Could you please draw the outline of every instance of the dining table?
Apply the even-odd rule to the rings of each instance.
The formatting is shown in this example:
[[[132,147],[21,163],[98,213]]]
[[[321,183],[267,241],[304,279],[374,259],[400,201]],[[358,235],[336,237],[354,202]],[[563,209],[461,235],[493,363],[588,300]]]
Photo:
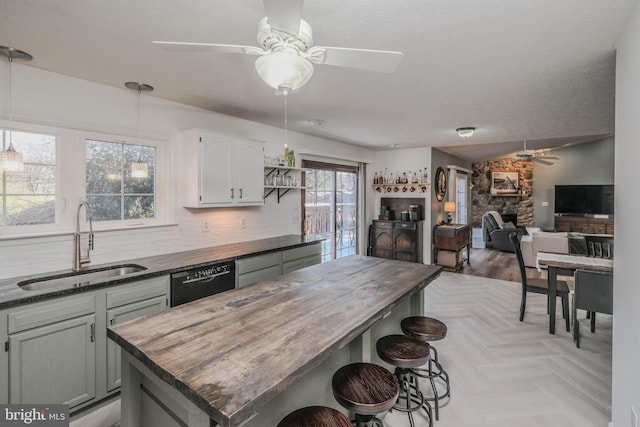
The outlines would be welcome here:
[[[548,270],[549,301],[556,302],[557,290],[557,277],[560,275],[567,275],[572,276],[577,269],[591,271],[613,272],[613,259],[609,258],[589,257],[591,256],[573,254],[546,252],[537,252],[537,269],[545,266]],[[555,334],[556,304],[549,304],[549,334]]]

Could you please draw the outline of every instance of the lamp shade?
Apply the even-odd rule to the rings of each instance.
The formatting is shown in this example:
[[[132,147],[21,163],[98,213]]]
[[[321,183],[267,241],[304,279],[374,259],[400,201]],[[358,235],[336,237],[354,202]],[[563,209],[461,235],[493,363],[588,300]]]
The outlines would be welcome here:
[[[131,176],[134,178],[147,178],[148,176],[148,164],[145,162],[136,161],[138,162],[135,162],[131,163]]]
[[[314,68],[310,61],[295,54],[284,51],[261,55],[255,62],[256,71],[259,75],[268,85],[277,90],[281,90],[291,92],[298,90],[308,82],[313,74]]]
[[[454,202],[445,202],[444,207],[444,211],[450,213],[452,213],[456,211],[456,203]]]
[[[24,170],[23,155],[15,150],[12,143],[5,151],[0,151],[0,171],[15,172],[19,172]]]

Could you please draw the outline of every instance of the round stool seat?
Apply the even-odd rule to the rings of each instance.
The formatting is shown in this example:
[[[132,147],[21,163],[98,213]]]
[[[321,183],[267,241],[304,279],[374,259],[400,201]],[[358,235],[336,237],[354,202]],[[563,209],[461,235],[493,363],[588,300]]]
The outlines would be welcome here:
[[[404,335],[389,335],[381,338],[376,342],[376,348],[378,356],[383,360],[393,366],[401,368],[416,368],[427,363],[430,357],[430,350],[429,345],[424,342],[410,336]]]
[[[445,338],[447,333],[447,325],[437,319],[423,316],[413,316],[405,318],[401,322],[401,328],[404,334],[417,338],[422,341],[436,341]]]
[[[352,427],[350,419],[340,412],[332,408],[320,406],[311,406],[296,410],[285,417],[276,427]]]
[[[335,373],[332,379],[332,388],[335,399],[345,408],[360,414],[376,414],[387,411],[394,406],[399,393],[399,387],[396,377],[384,367],[370,363],[354,363],[342,367]]]

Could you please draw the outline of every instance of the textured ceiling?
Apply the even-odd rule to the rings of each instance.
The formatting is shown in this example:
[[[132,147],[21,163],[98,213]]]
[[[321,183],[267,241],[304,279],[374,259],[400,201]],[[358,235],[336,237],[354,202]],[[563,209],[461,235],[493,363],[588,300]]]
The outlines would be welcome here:
[[[401,51],[405,55],[396,73],[384,74],[324,65],[316,66],[312,79],[301,91],[288,97],[289,129],[372,148],[435,146],[469,160],[481,160],[521,149],[523,138],[528,140],[529,149],[588,141],[614,132],[615,44],[637,0],[411,0],[393,1],[353,0],[306,0],[302,16],[312,27],[316,45]],[[256,45],[257,22],[265,15],[262,0],[120,0],[98,1],[76,0],[1,0],[0,5],[0,44],[24,50],[35,56],[29,66],[118,87],[131,80],[152,84],[156,89],[149,95],[280,127],[284,126],[284,102],[258,76],[254,68],[255,57],[238,54],[214,54],[206,52],[169,52],[152,45],[152,40],[165,40],[250,45]],[[472,138],[463,140],[454,133],[461,125],[479,128]],[[310,120],[323,120],[323,126],[309,124]]]

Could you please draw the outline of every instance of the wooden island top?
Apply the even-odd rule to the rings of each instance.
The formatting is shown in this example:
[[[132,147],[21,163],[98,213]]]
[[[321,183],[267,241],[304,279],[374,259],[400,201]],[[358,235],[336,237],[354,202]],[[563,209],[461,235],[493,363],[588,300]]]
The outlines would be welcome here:
[[[360,256],[351,256],[307,268],[247,287],[226,292],[109,328],[108,336],[152,372],[191,401],[210,418],[223,427],[239,426],[251,418],[272,399],[336,351],[345,346],[391,312],[400,300],[421,290],[439,275],[442,267]]]

